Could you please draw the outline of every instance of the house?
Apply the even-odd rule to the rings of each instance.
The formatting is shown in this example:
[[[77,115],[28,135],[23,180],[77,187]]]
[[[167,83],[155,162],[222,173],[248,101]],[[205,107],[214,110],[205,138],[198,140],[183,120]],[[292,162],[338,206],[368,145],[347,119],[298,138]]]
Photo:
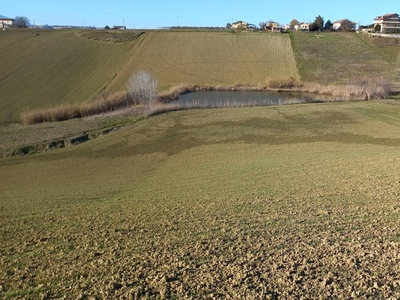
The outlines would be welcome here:
[[[15,20],[10,18],[5,17],[0,15],[0,28],[10,28],[15,26]]]
[[[126,26],[113,26],[113,28],[111,29],[116,30],[126,30]]]
[[[341,27],[342,21],[344,20],[339,20],[335,21],[332,25],[332,30],[336,30],[335,31],[340,29]]]
[[[247,29],[248,23],[243,21],[238,21],[233,23],[231,28],[234,29]]]
[[[376,17],[374,23],[374,28],[376,32],[385,33],[399,33],[400,31],[400,19],[399,14],[395,13],[391,13],[393,14],[384,14],[386,15]]]
[[[332,26],[332,30],[337,31],[352,31],[356,29],[356,25],[358,24],[347,19],[341,19],[343,20],[338,20],[334,22]]]
[[[269,21],[269,23],[268,21],[264,27],[264,30],[267,31],[281,31],[281,29],[279,23],[271,21]]]
[[[294,26],[294,29],[297,31],[310,31],[310,23],[306,23],[302,22],[304,23],[299,23]]]

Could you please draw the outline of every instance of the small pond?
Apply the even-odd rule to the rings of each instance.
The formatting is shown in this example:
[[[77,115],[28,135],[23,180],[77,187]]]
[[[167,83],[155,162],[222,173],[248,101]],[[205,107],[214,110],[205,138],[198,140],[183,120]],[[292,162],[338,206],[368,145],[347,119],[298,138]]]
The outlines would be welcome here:
[[[200,91],[198,92],[192,92],[179,96],[179,99],[170,103],[191,107],[220,107],[253,106],[264,106],[279,105],[305,103],[315,103],[322,102],[322,97],[318,95],[319,99],[315,99],[315,95],[303,93],[273,92],[243,91]]]

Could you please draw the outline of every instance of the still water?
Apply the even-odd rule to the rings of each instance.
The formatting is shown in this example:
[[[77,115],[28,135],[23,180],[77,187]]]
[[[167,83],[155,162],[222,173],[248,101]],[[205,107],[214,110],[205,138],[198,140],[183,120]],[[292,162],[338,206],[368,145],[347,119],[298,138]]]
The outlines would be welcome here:
[[[298,93],[276,92],[239,91],[202,91],[198,92],[191,92],[180,96],[178,100],[173,102],[174,103],[185,106],[221,107],[228,106],[259,106],[278,105],[302,103],[312,103],[321,102],[321,100],[315,99],[312,94]]]

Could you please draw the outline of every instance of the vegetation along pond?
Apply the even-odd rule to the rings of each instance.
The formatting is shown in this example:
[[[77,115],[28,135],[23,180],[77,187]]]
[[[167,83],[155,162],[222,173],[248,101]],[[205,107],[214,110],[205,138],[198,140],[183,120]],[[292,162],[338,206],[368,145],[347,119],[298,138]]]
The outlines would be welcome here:
[[[191,92],[180,96],[178,100],[172,102],[181,106],[208,107],[220,107],[243,106],[266,106],[279,105],[303,103],[313,103],[322,102],[321,95],[317,95],[319,99],[315,99],[315,95],[303,93],[273,92],[253,91],[201,91],[197,92]]]

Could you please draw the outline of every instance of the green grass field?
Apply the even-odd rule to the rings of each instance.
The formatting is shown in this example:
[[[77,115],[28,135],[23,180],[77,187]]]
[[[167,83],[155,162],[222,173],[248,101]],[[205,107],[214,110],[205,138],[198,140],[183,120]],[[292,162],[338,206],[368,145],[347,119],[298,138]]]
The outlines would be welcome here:
[[[224,298],[245,299],[376,298],[400,298],[399,265],[400,228],[399,224],[400,158],[400,107],[389,102],[364,102],[296,105],[291,106],[179,111],[148,118],[81,145],[29,156],[0,159],[0,298],[51,299],[65,296],[69,298],[142,298],[167,299]]]

